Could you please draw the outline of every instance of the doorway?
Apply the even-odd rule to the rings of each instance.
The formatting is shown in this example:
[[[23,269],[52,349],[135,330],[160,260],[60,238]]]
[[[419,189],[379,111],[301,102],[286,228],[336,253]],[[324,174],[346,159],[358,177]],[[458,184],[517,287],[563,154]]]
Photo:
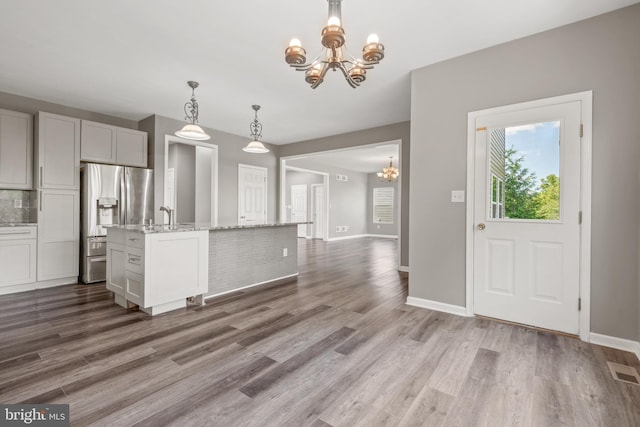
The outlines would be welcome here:
[[[238,164],[238,224],[262,224],[266,223],[267,215],[267,168],[241,164]]]
[[[468,184],[469,202],[467,208],[467,312],[547,329],[585,336],[589,329],[588,319],[589,277],[583,273],[589,270],[590,242],[589,226],[584,221],[590,214],[590,141],[591,93],[587,92],[469,113],[468,165]]]

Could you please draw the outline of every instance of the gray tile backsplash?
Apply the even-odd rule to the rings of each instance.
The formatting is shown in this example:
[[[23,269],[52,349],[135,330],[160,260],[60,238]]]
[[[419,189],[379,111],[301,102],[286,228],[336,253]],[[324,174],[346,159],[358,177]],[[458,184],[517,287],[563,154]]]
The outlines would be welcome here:
[[[12,190],[6,190],[0,189],[0,224],[13,223],[21,223],[36,222],[36,215],[35,208],[36,194],[34,191]],[[20,205],[22,207],[16,207]]]

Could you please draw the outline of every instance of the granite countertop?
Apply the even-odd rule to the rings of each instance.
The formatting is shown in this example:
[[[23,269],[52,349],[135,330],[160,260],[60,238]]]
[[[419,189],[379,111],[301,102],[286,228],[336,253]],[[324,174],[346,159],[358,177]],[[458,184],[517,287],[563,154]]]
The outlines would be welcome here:
[[[273,223],[259,224],[238,224],[213,226],[208,223],[184,224],[178,224],[173,226],[153,224],[155,225],[117,225],[107,226],[107,228],[117,228],[122,230],[138,232],[146,234],[151,233],[179,232],[188,231],[212,231],[238,229],[260,228],[267,227],[271,227],[294,226],[300,224],[310,224],[313,222],[271,222]]]
[[[37,223],[0,223],[0,227],[33,227],[37,226]]]

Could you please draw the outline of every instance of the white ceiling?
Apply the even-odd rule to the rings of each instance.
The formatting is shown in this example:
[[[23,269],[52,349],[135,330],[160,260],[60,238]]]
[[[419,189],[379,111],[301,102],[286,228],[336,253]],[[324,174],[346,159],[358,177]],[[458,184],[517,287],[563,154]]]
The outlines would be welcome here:
[[[282,144],[410,120],[410,71],[423,66],[637,3],[637,0],[539,0],[533,1],[491,0],[405,1],[345,0],[342,5],[343,24],[347,35],[347,48],[358,53],[368,34],[376,31],[387,51],[383,62],[368,73],[368,80],[358,89],[350,89],[341,74],[330,73],[320,87],[312,91],[304,81],[304,74],[290,69],[284,61],[284,50],[292,36],[301,39],[311,59],[320,52],[319,34],[327,18],[327,0],[244,0],[240,1],[192,0],[1,0],[0,5],[0,91],[8,92],[138,121],[154,113],[183,120],[183,105],[191,95],[186,80],[198,80],[201,85],[196,93],[200,106],[200,124],[237,135],[249,135],[248,125],[253,118],[252,104],[263,105],[259,114],[265,142]]]

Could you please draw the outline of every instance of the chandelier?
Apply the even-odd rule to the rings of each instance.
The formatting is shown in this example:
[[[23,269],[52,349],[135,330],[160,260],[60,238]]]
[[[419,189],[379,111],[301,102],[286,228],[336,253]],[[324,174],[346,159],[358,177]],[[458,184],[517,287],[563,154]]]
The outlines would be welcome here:
[[[242,150],[246,152],[260,154],[270,152],[259,140],[261,136],[262,126],[258,121],[257,112],[261,107],[258,105],[252,105],[252,107],[255,112],[255,116],[253,122],[250,123],[250,134],[252,141]]]
[[[400,172],[398,168],[393,167],[392,162],[392,157],[391,155],[388,167],[384,167],[381,172],[378,172],[377,175],[380,180],[390,182],[396,181],[400,174]]]
[[[285,51],[285,60],[292,67],[299,71],[305,71],[305,80],[314,89],[322,83],[329,68],[333,71],[340,70],[352,88],[359,86],[366,78],[366,70],[371,69],[384,58],[384,46],[380,43],[377,35],[370,34],[362,51],[362,58],[356,58],[349,53],[345,45],[345,32],[341,25],[341,0],[328,0],[329,17],[328,22],[321,32],[322,52],[310,63],[306,63],[306,52],[298,38],[292,39],[289,46]]]
[[[199,83],[195,81],[187,81],[188,86],[192,88],[192,95],[189,101],[184,105],[185,119],[191,121],[181,129],[175,132],[175,135],[186,139],[195,140],[210,140],[210,135],[206,134],[201,127],[197,125],[198,119],[198,104],[195,95],[195,90],[199,85]]]

